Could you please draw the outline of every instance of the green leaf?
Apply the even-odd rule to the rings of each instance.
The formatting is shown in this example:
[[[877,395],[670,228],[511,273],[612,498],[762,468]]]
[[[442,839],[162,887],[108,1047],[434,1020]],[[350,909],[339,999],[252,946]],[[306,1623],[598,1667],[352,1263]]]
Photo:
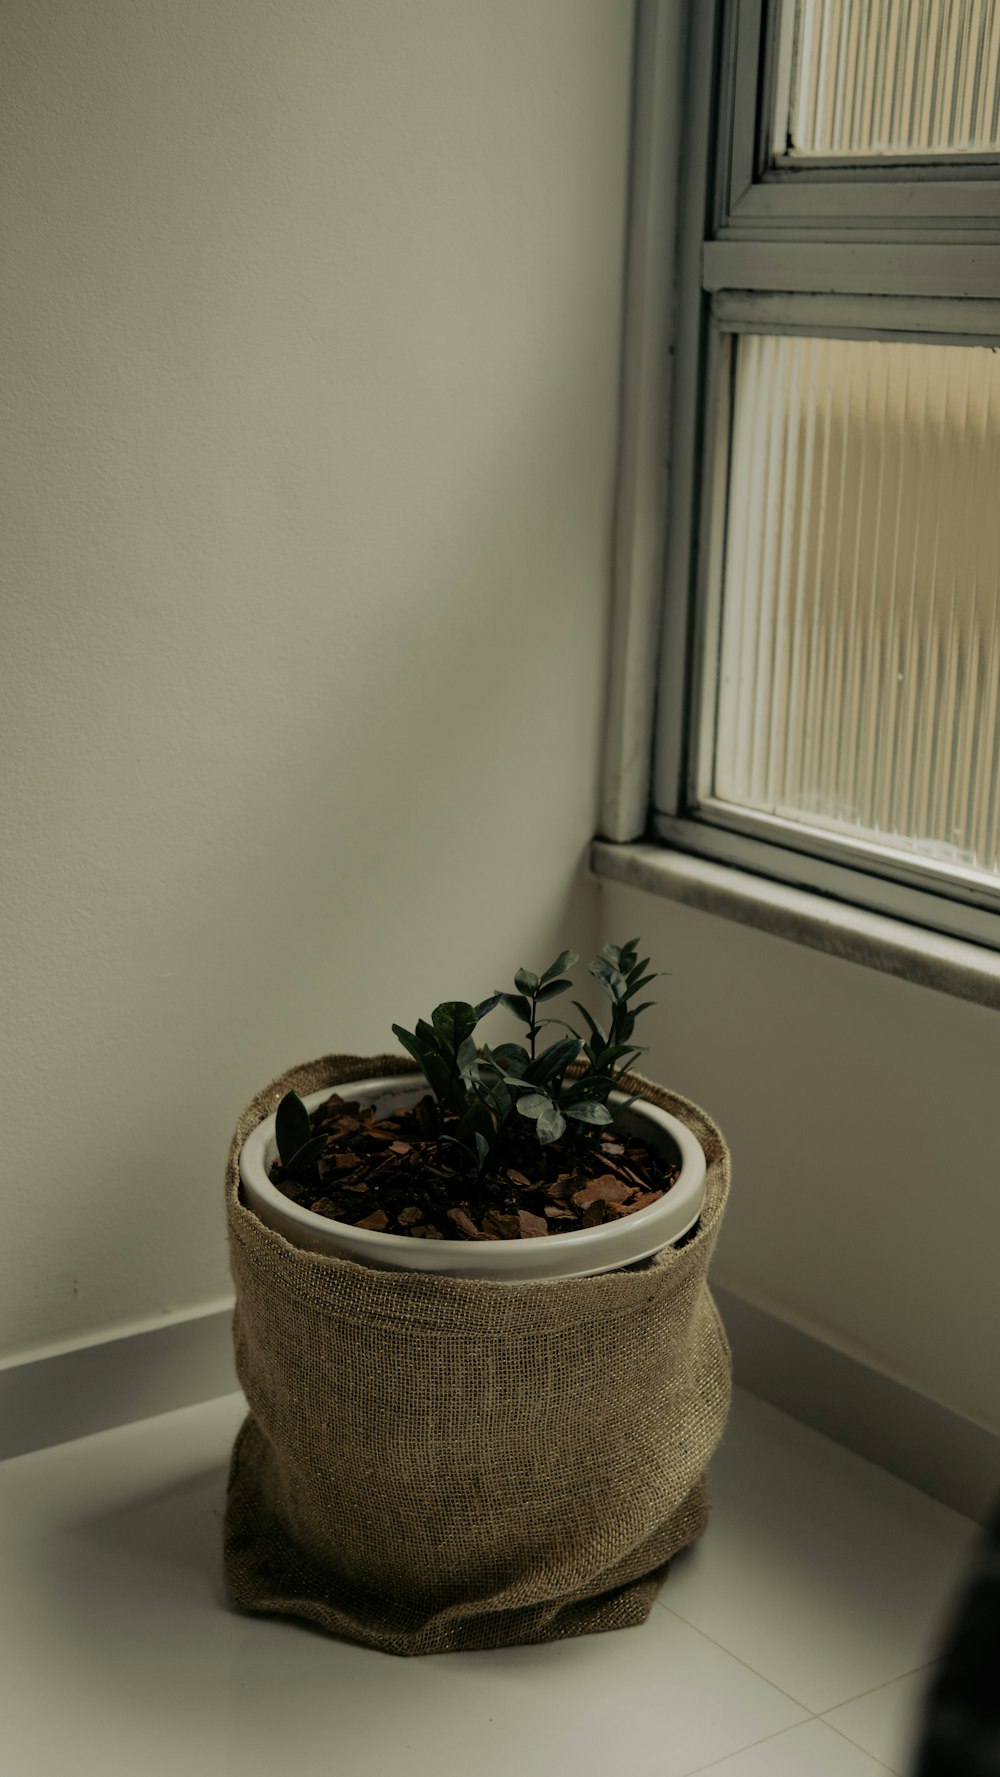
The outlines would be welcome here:
[[[425,1056],[423,1064],[425,1075],[440,1105],[459,1107],[453,1104],[457,1095],[461,1101],[461,1095],[454,1094],[452,1074],[446,1062],[439,1055],[430,1053]]]
[[[575,1036],[579,1036],[573,1026],[564,1020],[555,1018],[545,1018],[537,1021],[535,1028],[537,1032],[549,1025],[557,1025],[568,1031]]]
[[[626,1044],[621,1044],[607,1049],[601,1054],[595,1058],[595,1071],[604,1072],[624,1055],[636,1056],[642,1053],[648,1052],[648,1046],[638,1046]]]
[[[428,1045],[422,1042],[415,1036],[400,1025],[394,1023],[391,1028],[403,1046],[426,1072],[425,1061],[428,1049]]]
[[[530,1079],[519,1079],[512,1076],[505,1076],[505,1083],[511,1092],[516,1093],[525,1092],[529,1094],[536,1092],[538,1083]]]
[[[476,1046],[471,1037],[467,1037],[461,1042],[456,1055],[456,1065],[462,1078],[467,1083],[477,1080],[479,1076],[478,1072],[479,1060]]]
[[[291,1176],[300,1177],[304,1170],[323,1153],[329,1143],[327,1134],[322,1134],[306,1142],[293,1156],[291,1160],[283,1169]]]
[[[440,1045],[438,1035],[433,1026],[423,1019],[418,1019],[416,1026],[416,1035],[432,1052],[438,1052]]]
[[[548,1108],[554,1108],[553,1102],[546,1094],[538,1093],[531,1093],[518,1100],[517,1108],[520,1113],[531,1120],[535,1120]]]
[[[588,971],[599,983],[615,1005],[627,995],[627,984],[624,977],[617,968],[605,960],[597,959],[588,966]]]
[[[580,1002],[574,1001],[573,1005],[581,1012],[587,1022],[594,1044],[599,1043],[603,1048],[607,1043],[607,1036],[603,1029]]]
[[[568,1082],[564,1087],[561,1102],[565,1104],[580,1102],[587,1099],[602,1098],[615,1087],[615,1080],[610,1076],[588,1073],[575,1080]]]
[[[456,1129],[456,1136],[462,1140],[468,1140],[477,1129],[482,1133],[491,1137],[495,1134],[493,1122],[488,1107],[480,1098],[474,1097],[470,1101]]]
[[[574,1105],[564,1104],[565,1113],[567,1117],[589,1124],[600,1125],[612,1123],[612,1114],[606,1105],[596,1102],[589,1102],[585,1101]]]
[[[478,1003],[474,1008],[477,1023],[485,1016],[494,1009],[499,1002],[500,997],[498,993],[494,993],[486,999]]]
[[[505,1122],[512,1112],[514,1100],[508,1088],[500,1078],[490,1085],[480,1083],[479,1093],[483,1100],[494,1113],[499,1122]]]
[[[652,972],[633,982],[630,979],[628,990],[630,996],[639,991],[653,980],[659,977],[659,972]]]
[[[515,972],[515,984],[522,994],[534,995],[539,985],[539,977],[531,971],[520,968]]]
[[[479,1171],[481,1172],[489,1156],[490,1150],[489,1144],[484,1136],[477,1131],[474,1136],[479,1162]]]
[[[311,1123],[309,1113],[300,1097],[293,1090],[283,1097],[276,1113],[275,1134],[279,1158],[283,1167],[287,1169],[296,1153],[309,1141],[311,1134]]]
[[[444,1047],[455,1054],[463,1041],[472,1034],[476,1021],[475,1009],[468,1002],[455,1001],[442,1003],[435,1008],[432,1014],[433,1027]]]
[[[526,1077],[532,1080],[538,1085],[544,1085],[558,1073],[562,1072],[578,1055],[582,1045],[579,1037],[574,1036],[562,1039],[551,1045],[541,1053],[529,1067]]]
[[[641,1005],[631,1009],[631,1016],[633,1020],[644,1011],[656,1005],[659,1002],[645,1002]]]
[[[538,1002],[543,1002],[565,991],[572,986],[572,980],[568,977],[554,980],[539,988],[535,997]]]
[[[515,1043],[504,1043],[492,1049],[484,1044],[483,1051],[484,1061],[493,1065],[501,1072],[500,1063],[505,1063],[508,1070],[517,1077],[521,1077],[530,1060],[530,1056],[526,1048]]]
[[[636,1094],[628,1098],[624,1104],[620,1106],[616,1106],[612,1112],[613,1119],[616,1120],[635,1103],[642,1100],[642,1094]]]
[[[566,969],[574,967],[579,960],[578,954],[568,949],[562,951],[557,959],[541,976],[541,983],[545,984],[555,977],[562,974]]]
[[[648,957],[638,962],[631,968],[625,971],[627,978],[631,984],[633,977],[640,974],[648,965],[650,959]]]
[[[531,1025],[531,1006],[529,1000],[522,995],[516,995],[503,992],[498,994],[499,1002],[516,1015],[524,1024]]]
[[[557,1106],[550,1101],[545,1110],[539,1115],[536,1125],[537,1134],[540,1144],[545,1145],[552,1143],[562,1135],[566,1128],[566,1120]]]

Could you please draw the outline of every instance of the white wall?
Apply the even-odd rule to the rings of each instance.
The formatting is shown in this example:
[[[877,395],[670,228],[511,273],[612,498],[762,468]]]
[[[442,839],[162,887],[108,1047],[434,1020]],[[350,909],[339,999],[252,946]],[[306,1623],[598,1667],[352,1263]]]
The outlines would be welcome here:
[[[652,967],[671,972],[648,990],[658,1005],[639,1020],[634,1036],[651,1047],[639,1069],[700,1103],[722,1128],[732,1150],[735,1179],[713,1271],[716,1282],[961,1414],[1000,1430],[997,1316],[1000,1243],[1000,1018],[995,1012],[619,884],[601,884],[602,941],[622,942],[640,933]]]
[[[597,898],[582,869],[595,818],[606,639],[631,41],[629,0],[422,0],[418,7],[381,0],[173,0],[165,7],[120,0],[7,0],[2,23],[4,151],[6,582],[2,616],[2,1067],[6,1108],[0,1354],[8,1355],[209,1301],[228,1291],[220,1176],[236,1112],[280,1068],[331,1048],[373,1053],[441,997],[479,997],[522,964],[544,966],[565,941],[592,955]]]

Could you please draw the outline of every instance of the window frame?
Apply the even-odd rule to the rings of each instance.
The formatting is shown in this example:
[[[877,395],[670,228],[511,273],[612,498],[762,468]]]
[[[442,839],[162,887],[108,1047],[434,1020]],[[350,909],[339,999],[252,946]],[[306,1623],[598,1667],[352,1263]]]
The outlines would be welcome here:
[[[674,371],[669,428],[669,489],[648,839],[1000,950],[1000,884],[969,882],[957,869],[878,850],[859,841],[698,799],[709,729],[706,700],[717,652],[728,469],[728,430],[723,399],[728,341],[742,331],[1000,345],[1000,156],[977,164],[969,178],[926,158],[877,170],[809,161],[769,167],[770,97],[775,91],[778,0],[691,0],[688,9],[687,107],[678,212]]]

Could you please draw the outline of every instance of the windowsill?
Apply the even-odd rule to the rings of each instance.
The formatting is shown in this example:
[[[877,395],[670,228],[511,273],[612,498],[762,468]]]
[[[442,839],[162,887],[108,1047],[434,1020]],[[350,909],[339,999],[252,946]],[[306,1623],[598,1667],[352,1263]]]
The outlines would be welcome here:
[[[1000,1011],[1000,952],[934,931],[665,846],[640,843],[615,843],[596,838],[591,847],[590,869],[598,878],[617,881],[826,953]]]

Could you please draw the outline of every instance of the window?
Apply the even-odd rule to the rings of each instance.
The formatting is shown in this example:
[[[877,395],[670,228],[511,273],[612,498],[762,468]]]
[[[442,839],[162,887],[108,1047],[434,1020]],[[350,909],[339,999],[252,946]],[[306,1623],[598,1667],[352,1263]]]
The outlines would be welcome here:
[[[1000,0],[724,0],[718,5],[692,5],[679,243],[665,612],[655,754],[652,831],[671,844],[1000,948]]]

